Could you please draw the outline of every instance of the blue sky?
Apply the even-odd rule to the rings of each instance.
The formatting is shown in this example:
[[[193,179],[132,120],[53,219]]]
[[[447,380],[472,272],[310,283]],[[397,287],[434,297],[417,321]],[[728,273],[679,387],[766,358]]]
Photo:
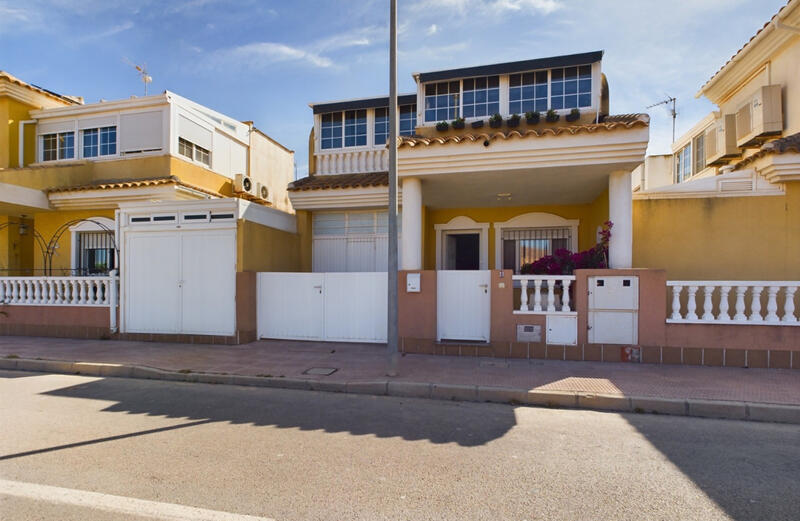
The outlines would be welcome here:
[[[136,72],[124,59],[146,64],[153,78],[150,93],[170,90],[241,120],[253,120],[259,128],[295,151],[299,178],[307,173],[307,141],[312,119],[309,102],[385,94],[388,90],[388,0],[329,1],[211,0],[0,0],[0,68],[37,85],[62,93],[82,96],[89,102],[144,93]],[[467,66],[604,49],[604,70],[609,80],[611,113],[639,112],[670,94],[678,98],[678,136],[714,108],[708,101],[693,98],[700,86],[782,6],[786,0],[660,0],[399,0],[399,75],[401,92],[414,91],[412,72]],[[671,140],[671,120],[666,108],[649,109],[652,119],[650,153],[668,153]]]

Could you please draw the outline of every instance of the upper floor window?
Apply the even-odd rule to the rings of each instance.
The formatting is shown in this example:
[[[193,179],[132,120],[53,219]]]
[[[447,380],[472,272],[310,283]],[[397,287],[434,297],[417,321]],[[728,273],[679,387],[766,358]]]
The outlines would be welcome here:
[[[377,146],[382,146],[386,144],[389,136],[389,125],[388,108],[375,108],[374,143]]]
[[[675,183],[679,183],[689,178],[692,174],[692,145],[690,142],[674,155],[674,160],[675,172],[674,179]]]
[[[322,114],[321,141],[321,149],[342,148],[342,113],[340,112]]]
[[[178,147],[179,154],[204,164],[210,167],[210,151],[183,138],[179,138]]]
[[[403,136],[410,136],[415,133],[416,123],[416,104],[412,104],[410,105],[404,105],[399,107],[399,134]]]
[[[693,139],[694,153],[694,174],[698,174],[700,172],[704,169],[706,165],[705,150],[705,135],[706,134],[702,133]]]
[[[494,114],[499,112],[499,76],[489,76],[485,77],[468,79],[463,80],[463,111],[462,116],[466,118],[473,117],[481,117]],[[454,115],[447,119],[454,119]]]
[[[432,83],[425,85],[425,122],[454,120],[458,115],[460,85],[460,81],[451,81],[447,82]]]
[[[364,146],[367,144],[367,123],[366,110],[353,110],[345,112],[345,147]]]
[[[112,126],[102,128],[86,129],[82,131],[83,157],[92,157],[114,155],[116,154],[117,141],[116,138],[116,127]]]
[[[42,147],[42,161],[50,161],[60,159],[71,159],[75,157],[74,142],[74,132],[63,132],[43,135],[41,139]]]
[[[513,114],[522,114],[528,112],[545,112],[548,108],[548,71],[542,71],[519,74],[511,74],[509,77],[509,112]]]
[[[591,87],[592,83],[591,76],[591,65],[583,65],[585,66],[561,68],[563,69],[551,69],[551,108],[556,109],[567,109],[591,106]]]

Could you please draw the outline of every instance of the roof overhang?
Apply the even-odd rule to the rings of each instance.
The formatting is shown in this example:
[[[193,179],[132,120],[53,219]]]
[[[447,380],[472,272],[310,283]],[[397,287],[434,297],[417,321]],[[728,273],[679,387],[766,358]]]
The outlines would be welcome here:
[[[11,215],[23,215],[51,209],[47,196],[43,191],[11,184],[4,183],[0,183],[0,214]]]
[[[388,186],[373,186],[371,187],[327,189],[288,192],[294,210],[312,210],[358,208],[386,208],[388,204]],[[398,201],[402,202],[402,191],[398,189]]]
[[[126,188],[109,188],[83,189],[70,191],[66,190],[47,194],[51,205],[54,209],[114,209],[119,207],[121,203],[147,201],[153,202],[160,201],[171,201],[209,199],[210,195],[191,188],[174,183],[166,184]]]
[[[310,103],[309,106],[313,109],[313,113],[317,114],[341,111],[346,110],[353,110],[373,108],[381,108],[389,106],[389,96],[383,96],[381,97],[363,98],[315,103]],[[398,96],[398,105],[407,105],[416,103],[417,94],[403,94]]]

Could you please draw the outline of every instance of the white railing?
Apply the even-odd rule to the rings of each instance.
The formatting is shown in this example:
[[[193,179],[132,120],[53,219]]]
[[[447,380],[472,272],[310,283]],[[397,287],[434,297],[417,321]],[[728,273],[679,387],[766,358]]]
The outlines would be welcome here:
[[[378,149],[332,153],[328,152],[317,154],[317,166],[319,174],[362,173],[384,171],[388,169],[388,149],[384,147]]]
[[[668,281],[667,286],[672,288],[670,310],[667,323],[690,323],[759,325],[800,325],[800,321],[795,313],[795,296],[800,285],[800,281]],[[685,315],[681,302],[685,294]],[[762,306],[762,299],[766,299],[766,307]]]
[[[111,287],[114,280],[110,277],[0,277],[0,303],[11,305],[70,306],[108,306],[111,301]]]
[[[575,280],[575,276],[569,275],[513,275],[512,280],[520,284],[520,295],[519,308],[514,310],[514,314],[577,314],[572,310],[569,289]],[[527,294],[529,289],[533,290],[532,295]]]

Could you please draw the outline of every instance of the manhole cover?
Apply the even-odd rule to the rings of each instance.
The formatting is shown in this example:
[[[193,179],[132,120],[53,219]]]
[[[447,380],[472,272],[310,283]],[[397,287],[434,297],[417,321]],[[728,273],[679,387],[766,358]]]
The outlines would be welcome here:
[[[302,374],[311,375],[320,375],[327,376],[332,374],[338,370],[337,368],[314,367],[307,370]]]
[[[507,368],[509,364],[505,361],[500,361],[486,360],[480,362],[480,366],[483,367],[498,367]]]

